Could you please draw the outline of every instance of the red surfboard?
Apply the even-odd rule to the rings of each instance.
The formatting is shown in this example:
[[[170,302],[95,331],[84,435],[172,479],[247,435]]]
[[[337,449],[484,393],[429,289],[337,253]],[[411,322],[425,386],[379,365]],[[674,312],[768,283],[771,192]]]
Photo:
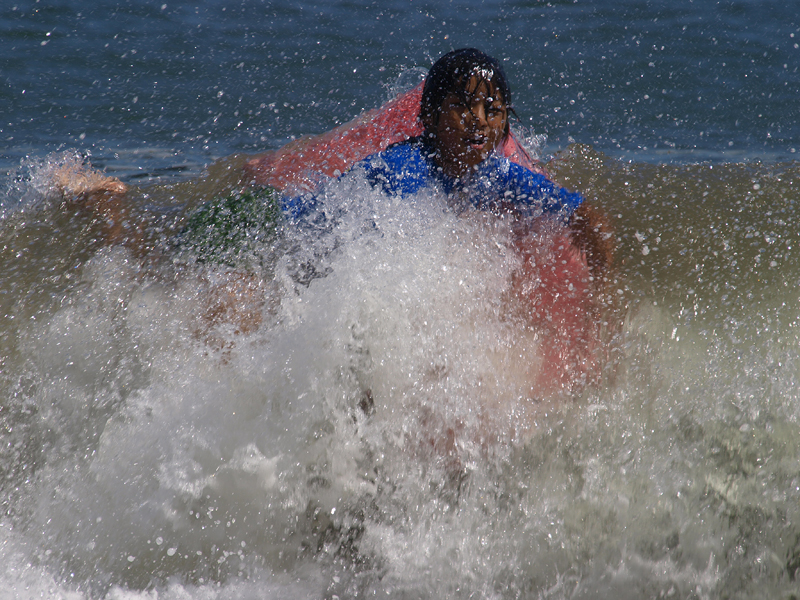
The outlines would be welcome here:
[[[596,301],[586,254],[576,247],[568,229],[559,234],[540,234],[529,232],[518,237],[515,246],[523,264],[510,282],[515,312],[519,311],[525,321],[542,335],[541,354],[530,378],[534,394],[544,396],[581,387],[595,378],[599,368],[596,358],[599,340],[595,306]],[[315,190],[324,179],[338,177],[358,161],[391,145],[422,133],[418,116],[423,83],[381,106],[364,113],[355,119],[321,135],[296,140],[277,150],[248,161],[245,170],[253,183],[272,187],[290,193]],[[546,173],[527,153],[512,132],[502,148],[503,154],[513,161],[535,172]]]

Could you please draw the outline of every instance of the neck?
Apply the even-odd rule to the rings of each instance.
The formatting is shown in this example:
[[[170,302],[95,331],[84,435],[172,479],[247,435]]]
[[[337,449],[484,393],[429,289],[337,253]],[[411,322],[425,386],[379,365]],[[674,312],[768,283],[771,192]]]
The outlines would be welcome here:
[[[462,162],[456,159],[448,160],[436,146],[434,136],[426,135],[422,135],[421,141],[428,158],[430,159],[443,175],[450,179],[455,180],[462,179],[468,175],[470,171],[469,166]]]

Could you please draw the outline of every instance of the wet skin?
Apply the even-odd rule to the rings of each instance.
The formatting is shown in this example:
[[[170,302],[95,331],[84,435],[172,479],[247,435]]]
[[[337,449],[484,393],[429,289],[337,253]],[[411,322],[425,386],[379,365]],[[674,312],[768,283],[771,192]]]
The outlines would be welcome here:
[[[467,85],[464,94],[451,93],[442,102],[437,123],[424,123],[427,130],[435,133],[435,144],[437,152],[434,160],[447,176],[454,178],[462,178],[489,156],[501,142],[504,136],[508,115],[505,101],[490,83],[473,75]]]

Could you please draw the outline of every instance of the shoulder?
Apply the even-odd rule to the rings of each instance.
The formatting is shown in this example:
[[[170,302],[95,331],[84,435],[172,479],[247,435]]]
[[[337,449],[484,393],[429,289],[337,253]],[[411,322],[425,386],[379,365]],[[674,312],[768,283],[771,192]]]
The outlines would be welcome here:
[[[549,179],[540,173],[535,172],[524,166],[510,160],[507,157],[493,154],[484,161],[483,165],[493,173],[503,175],[510,179],[548,182]]]
[[[516,204],[528,205],[534,203],[540,204],[546,212],[560,212],[565,211],[570,214],[583,201],[583,197],[578,193],[570,192],[540,173],[535,172],[502,156],[491,156],[482,164],[482,169],[487,177],[497,189],[507,197],[514,198]]]
[[[416,167],[418,168],[427,163],[420,145],[415,139],[411,139],[389,146],[386,150],[372,155],[365,160],[368,166],[374,168],[384,167],[394,171],[401,171]]]
[[[368,181],[374,186],[380,185],[388,193],[404,195],[414,193],[428,185],[430,176],[430,165],[420,144],[413,139],[393,145],[381,152],[370,156],[363,160],[361,164],[365,170]]]
[[[492,185],[504,188],[547,188],[555,185],[546,177],[512,161],[503,156],[491,155],[481,164],[478,175],[490,181]]]

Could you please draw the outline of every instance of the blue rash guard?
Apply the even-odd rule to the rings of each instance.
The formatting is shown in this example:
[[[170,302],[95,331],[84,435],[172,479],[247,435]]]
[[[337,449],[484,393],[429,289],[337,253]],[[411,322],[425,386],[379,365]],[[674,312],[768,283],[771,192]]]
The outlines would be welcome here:
[[[423,190],[439,187],[446,195],[462,190],[475,208],[495,212],[513,210],[523,216],[536,217],[546,214],[568,218],[584,199],[580,194],[569,192],[543,176],[510,161],[506,158],[492,155],[482,162],[468,180],[453,179],[443,174],[432,160],[432,152],[416,138],[391,146],[387,150],[370,156],[356,164],[352,170],[362,168],[373,187],[381,187],[385,193],[402,197],[412,195]],[[312,211],[317,203],[316,198],[299,197],[282,199],[282,207],[287,216],[295,220],[302,218]]]

